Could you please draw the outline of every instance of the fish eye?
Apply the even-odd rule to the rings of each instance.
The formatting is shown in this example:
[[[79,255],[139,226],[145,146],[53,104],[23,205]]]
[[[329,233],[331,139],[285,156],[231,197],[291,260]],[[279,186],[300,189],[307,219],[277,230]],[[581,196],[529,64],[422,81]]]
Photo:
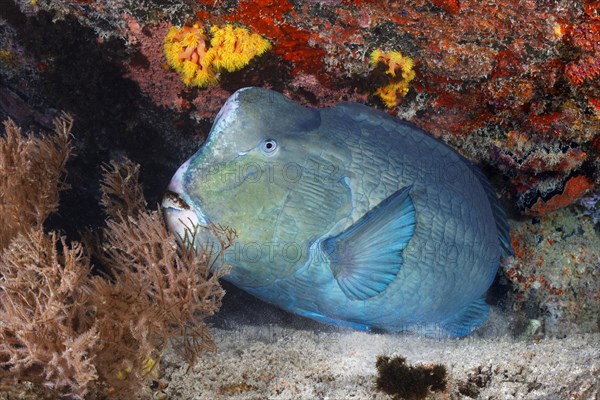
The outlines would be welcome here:
[[[261,144],[261,150],[264,154],[271,155],[276,151],[278,146],[277,142],[273,139],[265,139]]]

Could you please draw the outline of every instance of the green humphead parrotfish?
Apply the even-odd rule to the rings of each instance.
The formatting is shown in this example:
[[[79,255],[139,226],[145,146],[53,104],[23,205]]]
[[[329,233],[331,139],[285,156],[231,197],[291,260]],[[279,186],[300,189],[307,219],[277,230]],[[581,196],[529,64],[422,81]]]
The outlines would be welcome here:
[[[512,254],[507,219],[493,188],[479,169],[447,145],[414,126],[367,106],[349,102],[322,109],[304,107],[276,92],[259,88],[243,88],[234,93],[222,107],[203,146],[177,170],[168,187],[162,205],[168,228],[181,238],[191,225],[199,231],[213,223],[229,227],[237,232],[235,243],[224,253],[231,270],[225,279],[262,300],[294,313],[326,323],[366,330],[377,328],[390,331],[424,331],[456,336],[469,334],[487,319],[490,310],[483,297],[494,280],[502,256]],[[209,230],[206,235],[196,233],[195,246],[205,246]]]

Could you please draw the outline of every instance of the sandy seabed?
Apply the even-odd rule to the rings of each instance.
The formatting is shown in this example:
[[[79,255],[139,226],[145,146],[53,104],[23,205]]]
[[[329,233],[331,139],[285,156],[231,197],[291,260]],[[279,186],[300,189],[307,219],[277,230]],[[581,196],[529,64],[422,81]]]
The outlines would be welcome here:
[[[186,373],[187,367],[172,355],[167,355],[162,364],[162,376],[169,383],[162,396],[172,399],[391,399],[389,395],[375,390],[376,367],[375,362],[378,355],[404,356],[409,364],[442,364],[447,368],[448,382],[445,392],[431,393],[430,399],[600,399],[600,334],[576,334],[563,338],[515,339],[505,334],[480,334],[461,339],[436,339],[410,334],[373,333],[344,330],[316,330],[310,322],[307,327],[291,327],[275,324],[264,325],[256,324],[239,325],[232,329],[217,328],[213,330],[218,348],[217,353],[204,355],[193,369]]]

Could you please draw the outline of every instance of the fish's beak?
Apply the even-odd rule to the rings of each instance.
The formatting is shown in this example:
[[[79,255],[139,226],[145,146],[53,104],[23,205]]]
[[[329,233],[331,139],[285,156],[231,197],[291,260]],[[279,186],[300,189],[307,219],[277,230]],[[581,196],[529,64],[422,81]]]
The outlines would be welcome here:
[[[167,228],[185,243],[185,238],[190,236],[197,228],[201,224],[196,214],[187,203],[183,200],[179,194],[171,191],[167,191],[162,200],[161,205]]]
[[[206,218],[202,213],[198,213],[185,199],[183,184],[183,177],[189,163],[187,162],[181,166],[173,177],[161,202],[161,206],[167,227],[181,242],[190,244],[192,237],[195,236],[198,227],[207,226],[208,222]]]

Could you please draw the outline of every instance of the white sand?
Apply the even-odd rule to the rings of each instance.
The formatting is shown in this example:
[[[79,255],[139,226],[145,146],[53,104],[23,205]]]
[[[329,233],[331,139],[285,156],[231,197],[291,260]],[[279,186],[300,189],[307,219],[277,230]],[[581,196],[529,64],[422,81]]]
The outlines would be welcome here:
[[[437,399],[451,399],[470,398],[459,394],[459,386],[466,387],[469,375],[475,383],[479,374],[480,389],[473,382],[469,386],[480,392],[476,398],[489,399],[598,399],[600,395],[600,334],[575,335],[562,339],[516,340],[505,335],[438,340],[412,335],[376,334],[343,330],[318,331],[312,323],[306,322],[307,328],[289,327],[285,324],[244,324],[231,329],[213,329],[219,350],[216,354],[206,354],[188,374],[179,360],[170,355],[163,362],[162,373],[169,386],[163,391],[172,399],[385,399],[392,398],[374,389],[374,382],[376,374],[375,361],[378,355],[403,355],[410,364],[444,364],[448,370],[449,380],[446,391],[430,396]]]

